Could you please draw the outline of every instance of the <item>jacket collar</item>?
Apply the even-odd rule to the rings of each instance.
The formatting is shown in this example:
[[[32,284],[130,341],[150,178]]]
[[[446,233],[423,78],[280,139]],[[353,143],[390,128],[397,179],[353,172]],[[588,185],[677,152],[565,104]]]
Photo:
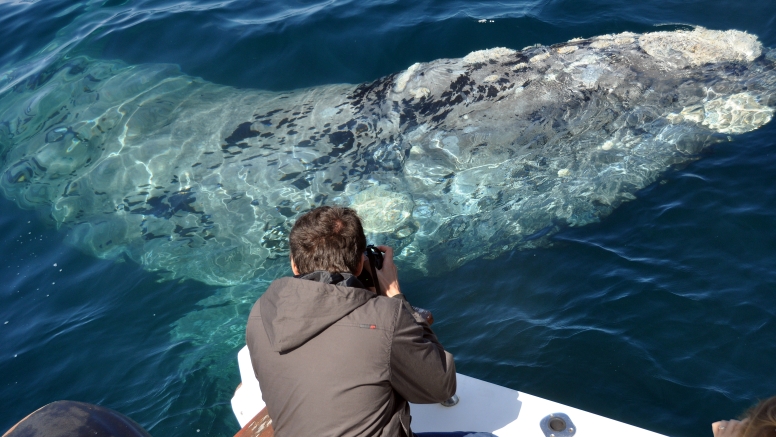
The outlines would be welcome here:
[[[357,277],[348,272],[338,273],[332,273],[325,271],[315,271],[309,274],[293,276],[295,278],[309,280],[326,284],[330,284],[339,285],[347,287],[365,288],[363,284],[357,279]]]

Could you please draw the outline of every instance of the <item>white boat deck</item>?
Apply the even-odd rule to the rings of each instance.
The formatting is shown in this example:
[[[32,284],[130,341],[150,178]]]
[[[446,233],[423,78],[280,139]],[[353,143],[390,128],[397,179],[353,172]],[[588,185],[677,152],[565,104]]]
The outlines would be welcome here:
[[[576,436],[581,437],[661,437],[656,433],[561,404],[463,375],[457,374],[457,394],[460,400],[458,404],[449,408],[438,404],[411,404],[413,432],[448,431],[470,431],[491,432],[500,437],[554,437]],[[247,346],[238,353],[238,359],[242,383],[232,399],[232,407],[242,428],[265,406],[262,399],[259,384],[254,375]],[[541,426],[542,420],[546,423],[549,415],[558,415],[571,420],[565,430],[560,432],[544,431]]]

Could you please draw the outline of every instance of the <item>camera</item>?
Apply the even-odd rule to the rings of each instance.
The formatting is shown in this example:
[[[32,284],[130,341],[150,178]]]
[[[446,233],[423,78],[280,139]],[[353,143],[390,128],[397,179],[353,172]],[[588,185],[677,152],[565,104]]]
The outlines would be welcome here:
[[[363,285],[368,288],[373,287],[379,294],[379,285],[376,274],[376,269],[382,269],[383,263],[383,253],[372,244],[371,244],[366,247],[365,254],[369,261],[370,269],[364,268],[358,278]]]
[[[368,259],[369,259],[370,265],[375,266],[378,270],[382,270],[383,260],[383,253],[373,245],[371,244],[366,247],[365,253]]]

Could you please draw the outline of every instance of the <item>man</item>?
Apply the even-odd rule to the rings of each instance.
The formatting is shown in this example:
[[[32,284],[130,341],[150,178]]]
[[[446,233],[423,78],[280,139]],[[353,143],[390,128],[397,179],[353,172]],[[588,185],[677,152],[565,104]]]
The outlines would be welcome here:
[[[295,276],[275,280],[252,308],[248,323],[246,337],[254,370],[277,437],[334,436],[411,436],[409,403],[436,403],[445,401],[456,392],[455,366],[452,355],[445,351],[424,319],[412,309],[401,293],[391,247],[378,246],[384,254],[383,266],[377,273],[381,295],[364,288],[357,277],[365,267],[366,240],[360,220],[352,209],[325,206],[314,209],[298,219],[290,234],[291,266]]]

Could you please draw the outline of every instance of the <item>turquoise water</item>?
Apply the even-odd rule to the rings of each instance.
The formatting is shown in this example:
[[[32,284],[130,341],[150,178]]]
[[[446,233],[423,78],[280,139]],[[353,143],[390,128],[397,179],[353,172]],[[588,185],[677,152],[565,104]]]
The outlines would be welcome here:
[[[456,357],[460,372],[671,435],[708,435],[709,421],[734,415],[758,398],[776,393],[772,356],[775,334],[772,291],[776,285],[774,155],[774,123],[706,150],[699,161],[666,174],[664,180],[643,190],[600,223],[564,230],[554,236],[552,247],[510,252],[493,260],[477,259],[454,271],[402,284],[414,304],[432,309],[438,321],[435,330]],[[365,82],[402,70],[415,62],[463,56],[473,50],[501,46],[516,48],[622,31],[642,32],[690,23],[717,29],[735,28],[756,34],[766,47],[776,47],[776,5],[765,2],[638,2],[508,2],[504,3],[433,2],[307,2],[259,5],[231,2],[0,3],[1,69],[24,62],[36,68],[80,56],[138,64],[177,63],[183,72],[223,86],[280,91],[325,84]],[[63,243],[68,232],[52,229],[43,218],[2,198],[0,209],[2,248],[0,321],[1,431],[44,403],[63,398],[99,403],[129,414],[156,435],[232,435],[238,428],[228,405],[238,380],[235,359],[249,307],[262,290],[262,282],[221,288],[192,281],[165,281],[131,263],[89,257]]]

